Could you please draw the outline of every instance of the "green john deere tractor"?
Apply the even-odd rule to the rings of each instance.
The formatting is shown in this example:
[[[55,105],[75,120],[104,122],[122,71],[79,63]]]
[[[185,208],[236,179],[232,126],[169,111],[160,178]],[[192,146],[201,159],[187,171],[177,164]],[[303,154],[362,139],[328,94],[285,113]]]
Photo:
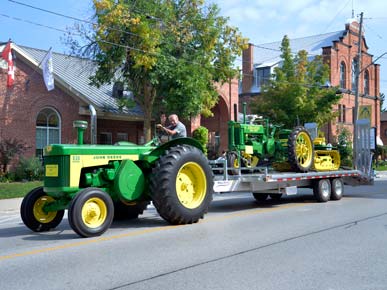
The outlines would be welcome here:
[[[44,186],[36,188],[27,194],[21,203],[21,216],[25,225],[33,231],[40,232],[49,230],[59,225],[63,218],[65,209],[68,209],[68,218],[71,228],[82,237],[89,237],[101,235],[109,228],[114,218],[137,218],[146,208],[148,204],[152,201],[160,216],[172,224],[187,224],[197,222],[207,211],[212,198],[213,184],[211,169],[202,151],[202,147],[196,140],[189,138],[182,138],[171,141],[160,146],[156,146],[151,142],[142,146],[127,142],[122,142],[117,145],[83,145],[83,133],[87,126],[87,121],[75,121],[74,126],[78,128],[78,144],[56,144],[47,146],[44,151],[44,167],[45,171]]]
[[[310,170],[322,171],[335,170],[339,169],[340,163],[340,156],[338,151],[330,145],[325,143],[325,138],[318,138],[312,139],[308,131],[302,126],[297,126],[293,130],[283,129],[278,125],[271,124],[269,120],[258,116],[252,116],[248,121],[246,117],[246,108],[244,104],[243,122],[231,121],[228,122],[228,137],[229,135],[227,158],[228,167],[231,167],[228,174],[237,175],[242,167],[249,172],[258,166],[263,165],[271,165],[276,169],[282,171],[307,172]]]

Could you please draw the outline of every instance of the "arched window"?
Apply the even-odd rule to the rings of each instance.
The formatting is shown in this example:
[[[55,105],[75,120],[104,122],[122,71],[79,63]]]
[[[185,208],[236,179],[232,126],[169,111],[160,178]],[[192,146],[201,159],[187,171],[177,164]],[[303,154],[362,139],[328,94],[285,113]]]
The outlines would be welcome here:
[[[356,73],[358,70],[358,59],[356,58],[354,58],[352,62],[352,90],[355,91],[356,87]]]
[[[345,89],[346,87],[346,66],[344,62],[341,62],[340,67],[340,88],[341,88]]]
[[[365,71],[364,78],[364,93],[365,95],[369,95],[369,72],[367,71]]]
[[[56,144],[60,143],[61,137],[60,135],[61,131],[61,124],[59,114],[53,109],[49,108],[45,108],[40,111],[37,117],[36,122],[36,156],[41,157],[43,154],[43,148],[49,144]]]

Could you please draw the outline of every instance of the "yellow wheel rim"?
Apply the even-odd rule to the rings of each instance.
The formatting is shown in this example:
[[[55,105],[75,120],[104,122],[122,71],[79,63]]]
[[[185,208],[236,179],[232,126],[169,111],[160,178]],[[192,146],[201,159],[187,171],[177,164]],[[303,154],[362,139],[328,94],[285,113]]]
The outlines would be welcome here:
[[[233,167],[235,168],[239,168],[239,162],[237,158],[234,160]]]
[[[206,195],[207,188],[206,177],[205,173],[200,165],[194,162],[188,162],[181,167],[177,175],[176,182],[176,190],[178,198],[181,204],[187,208],[192,209],[199,207],[202,203]]]
[[[313,149],[311,140],[306,132],[300,132],[297,137],[296,142],[296,154],[297,160],[300,166],[304,167],[308,167],[311,163],[312,159],[312,155]]]
[[[85,225],[86,225],[90,228],[96,228],[102,225],[105,221],[107,217],[107,207],[105,202],[100,198],[94,197],[95,198],[91,198],[86,201],[82,208],[82,219]]]
[[[54,220],[55,216],[56,218],[57,213],[56,211],[50,212],[46,212],[42,209],[46,203],[53,202],[54,200],[52,197],[48,196],[42,196],[34,203],[33,210],[33,214],[36,220],[44,224],[49,223]]]

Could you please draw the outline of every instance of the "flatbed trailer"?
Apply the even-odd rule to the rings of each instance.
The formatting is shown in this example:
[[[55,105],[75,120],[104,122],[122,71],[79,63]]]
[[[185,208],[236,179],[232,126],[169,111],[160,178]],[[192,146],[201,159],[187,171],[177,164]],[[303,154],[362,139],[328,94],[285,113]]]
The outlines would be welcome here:
[[[226,160],[220,160],[216,161],[210,161],[214,174],[214,192],[218,193],[237,192],[252,192],[254,196],[257,200],[265,200],[269,195],[273,198],[278,198],[284,195],[297,195],[297,188],[311,188],[317,201],[321,202],[325,202],[331,199],[336,200],[341,199],[344,193],[344,184],[355,186],[358,185],[368,185],[373,184],[373,173],[370,167],[363,171],[359,170],[346,169],[342,169],[334,171],[318,172],[313,171],[304,173],[288,172],[279,172],[272,170],[268,167],[251,169],[252,168],[240,168],[238,175],[231,175],[227,173],[231,170],[227,166]],[[255,173],[245,173],[252,170]]]

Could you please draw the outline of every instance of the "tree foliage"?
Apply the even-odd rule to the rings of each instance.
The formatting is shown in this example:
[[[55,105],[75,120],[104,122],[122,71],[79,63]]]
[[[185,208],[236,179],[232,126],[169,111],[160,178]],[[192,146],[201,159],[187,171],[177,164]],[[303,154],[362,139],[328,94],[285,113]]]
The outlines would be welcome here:
[[[26,151],[29,147],[28,148],[27,144],[22,141],[15,138],[9,138],[7,139],[1,139],[0,142],[0,173],[6,174],[8,173],[7,168],[8,170],[8,166],[15,157],[21,154]]]
[[[127,89],[131,90],[134,94],[135,101],[140,105],[144,112],[145,118],[144,126],[146,140],[150,139],[150,124],[152,117],[156,117],[154,110],[155,104],[161,110],[178,113],[183,119],[198,114],[211,115],[210,109],[218,102],[218,96],[213,82],[224,82],[237,73],[232,67],[236,56],[241,54],[242,50],[246,47],[247,40],[241,36],[237,29],[227,25],[228,18],[219,16],[219,8],[214,4],[205,6],[203,0],[93,0],[96,24],[91,26],[91,30],[83,30],[85,38],[88,42],[87,46],[83,47],[82,53],[94,58],[98,64],[98,68],[91,82],[96,85],[117,81],[122,81]]]
[[[281,65],[275,67],[273,76],[262,88],[261,95],[252,103],[252,111],[256,113],[268,116],[275,122],[283,124],[290,129],[297,124],[302,124],[306,122],[317,122],[320,126],[335,117],[336,113],[332,111],[332,106],[338,103],[342,96],[337,94],[337,88],[328,88],[323,86],[329,79],[329,68],[327,64],[324,64],[321,56],[315,56],[313,60],[309,60],[307,52],[303,50],[298,52],[295,56],[292,54],[288,37],[284,36],[281,45]]]

